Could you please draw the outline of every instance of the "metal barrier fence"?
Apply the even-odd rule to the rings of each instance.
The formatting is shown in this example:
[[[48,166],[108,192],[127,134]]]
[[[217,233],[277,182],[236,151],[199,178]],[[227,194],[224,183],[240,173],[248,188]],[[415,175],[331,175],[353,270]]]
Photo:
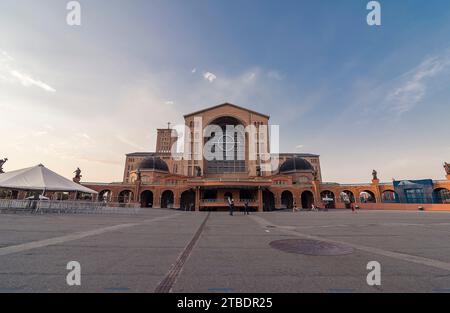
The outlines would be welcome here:
[[[0,199],[0,213],[23,213],[46,214],[124,214],[137,214],[140,210],[140,204],[120,203],[111,203],[87,201],[60,201],[38,200],[22,200]]]

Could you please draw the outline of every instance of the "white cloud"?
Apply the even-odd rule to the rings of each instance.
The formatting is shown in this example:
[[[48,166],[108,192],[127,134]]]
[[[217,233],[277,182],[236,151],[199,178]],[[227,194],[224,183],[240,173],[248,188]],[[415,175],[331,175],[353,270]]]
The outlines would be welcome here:
[[[196,67],[195,69],[194,67],[191,72],[191,73],[195,74],[197,71]]]
[[[35,86],[40,88],[48,92],[57,92],[54,88],[42,81],[34,78],[30,75],[23,72],[17,69],[14,63],[14,58],[4,51],[0,51],[0,80],[5,81],[11,83],[19,83],[25,87]]]
[[[212,83],[213,82],[217,79],[217,76],[214,74],[210,72],[205,72],[203,75],[204,79],[207,80]]]
[[[421,64],[412,70],[404,74],[400,78],[400,84],[392,91],[388,94],[387,99],[390,105],[391,110],[400,114],[409,111],[419,103],[423,99],[427,92],[428,85],[428,81],[448,68],[450,64],[450,56],[445,55],[425,59]]]
[[[28,87],[33,85],[43,89],[44,90],[50,92],[56,92],[56,90],[52,87],[45,83],[39,80],[34,79],[30,76],[26,74],[20,72],[16,70],[12,70],[11,72],[10,70],[10,74],[18,80],[23,86]]]
[[[116,134],[116,139],[125,144],[136,149],[143,151],[147,150],[149,150],[144,147],[132,141],[120,134],[118,134],[117,136]]]
[[[270,109],[273,104],[279,102],[288,103],[293,98],[291,94],[286,95],[280,83],[269,79],[265,70],[258,68],[249,68],[230,76],[223,73],[210,73],[207,79],[203,77],[204,70],[197,68],[196,74],[201,79],[190,79],[175,72],[159,74],[148,72],[141,73],[125,82],[120,78],[115,86],[111,81],[111,94],[105,94],[95,89],[83,95],[75,94],[68,94],[66,89],[60,91],[59,96],[67,99],[66,104],[68,108],[76,107],[76,103],[93,103],[92,107],[93,113],[80,115],[75,111],[62,110],[61,106],[53,105],[59,102],[56,93],[48,110],[38,110],[34,101],[31,110],[27,105],[31,101],[18,97],[12,102],[0,93],[0,108],[3,103],[14,119],[9,123],[0,126],[15,128],[17,135],[26,133],[28,137],[17,140],[17,136],[8,139],[5,150],[12,160],[17,160],[17,167],[25,167],[29,159],[23,151],[32,151],[34,161],[52,165],[54,169],[63,168],[70,175],[78,164],[82,167],[85,179],[95,181],[101,180],[108,181],[120,179],[124,169],[116,164],[123,165],[123,157],[125,153],[137,151],[153,151],[156,143],[156,128],[164,128],[169,121],[174,125],[183,124],[183,114],[208,106],[225,102],[230,102],[245,106],[253,105],[253,109],[270,114]],[[33,121],[33,125],[17,127],[11,122],[24,119]],[[37,138],[32,136],[33,131],[49,131],[44,137]],[[111,134],[111,125],[121,125],[120,130]],[[10,66],[22,73],[28,72],[16,66]],[[49,102],[46,96],[39,104]],[[66,85],[65,81],[59,81],[59,85]],[[40,141],[45,138],[46,145]],[[10,78],[17,80],[7,72]],[[175,99],[184,99],[180,103]],[[111,160],[110,166],[105,160]],[[62,78],[67,80],[70,75]]]

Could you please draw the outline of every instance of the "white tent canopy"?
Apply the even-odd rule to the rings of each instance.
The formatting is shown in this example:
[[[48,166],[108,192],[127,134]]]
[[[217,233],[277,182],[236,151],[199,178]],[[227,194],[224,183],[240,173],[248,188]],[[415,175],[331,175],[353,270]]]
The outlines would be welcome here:
[[[52,191],[71,192],[80,192],[93,194],[97,194],[97,192],[91,189],[85,187],[79,184],[75,183],[52,171],[40,164],[34,167],[27,168],[0,174],[0,188],[26,190]]]

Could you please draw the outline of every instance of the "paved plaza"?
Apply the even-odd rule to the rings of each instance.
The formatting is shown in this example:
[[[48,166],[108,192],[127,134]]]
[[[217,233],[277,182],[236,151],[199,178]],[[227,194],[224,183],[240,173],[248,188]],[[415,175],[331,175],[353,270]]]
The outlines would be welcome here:
[[[355,214],[347,211],[327,212],[290,212],[256,213],[246,216],[237,213],[232,217],[224,212],[190,212],[150,209],[134,215],[0,215],[0,292],[238,292],[450,292],[450,213],[430,212],[362,211]],[[342,255],[314,255],[315,249],[306,254],[295,253],[295,248],[287,252],[277,248],[274,242],[287,239],[320,242],[324,247],[336,245],[348,249]],[[370,260],[381,263],[381,286],[370,287],[365,280],[369,270],[365,268]],[[68,286],[66,281],[68,261],[78,261],[81,266],[81,286]]]

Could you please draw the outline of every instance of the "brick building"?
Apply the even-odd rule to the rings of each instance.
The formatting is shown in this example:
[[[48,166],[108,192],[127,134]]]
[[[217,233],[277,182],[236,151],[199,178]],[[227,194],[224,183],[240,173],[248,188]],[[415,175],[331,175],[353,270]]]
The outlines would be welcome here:
[[[188,114],[184,116],[186,131],[182,134],[169,126],[164,129],[158,129],[156,148],[154,152],[135,152],[126,155],[123,182],[107,184],[83,183],[86,187],[99,191],[99,200],[118,202],[139,202],[142,207],[165,208],[179,208],[187,210],[225,210],[229,199],[233,199],[236,206],[241,207],[247,202],[254,210],[265,211],[282,208],[310,208],[314,204],[319,207],[340,208],[348,207],[353,203],[363,206],[368,203],[397,203],[399,198],[393,182],[389,183],[380,183],[375,173],[371,183],[347,185],[322,182],[322,174],[319,154],[275,153],[270,148],[270,138],[264,138],[264,130],[268,127],[270,116],[232,104],[226,103]],[[450,175],[447,179],[440,181],[432,181],[432,203],[450,203]],[[215,156],[223,156],[223,158],[207,158],[201,153],[202,146],[218,138],[212,150]],[[250,126],[254,132],[247,132],[243,135],[226,132],[228,126],[238,127],[240,125],[247,130]],[[273,163],[279,163],[270,170],[260,170]],[[212,132],[207,130],[209,125],[216,125]],[[261,142],[265,142],[266,151],[261,148]],[[183,151],[177,151],[182,142]],[[250,157],[251,151],[254,157]]]

